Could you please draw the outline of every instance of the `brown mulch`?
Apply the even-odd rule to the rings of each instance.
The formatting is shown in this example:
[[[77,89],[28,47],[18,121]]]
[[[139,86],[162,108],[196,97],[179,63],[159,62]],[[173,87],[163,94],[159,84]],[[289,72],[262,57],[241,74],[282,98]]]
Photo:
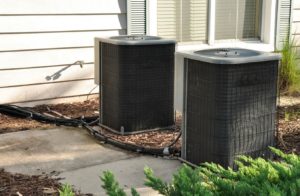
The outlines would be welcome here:
[[[118,141],[120,141],[126,143],[133,144],[145,147],[159,148],[163,148],[168,146],[179,136],[181,128],[181,116],[176,117],[176,124],[174,129],[170,129],[154,131],[147,132],[130,135],[118,135],[104,129],[100,128],[100,132],[108,137],[110,137]],[[178,149],[182,148],[181,147],[181,138],[179,138],[179,140],[172,146]]]
[[[98,99],[90,99],[92,100],[87,100],[83,102],[65,103],[58,104],[42,105],[37,106],[29,109],[37,112],[50,114],[51,115],[56,115],[50,111],[54,111],[69,117],[74,118],[85,116],[85,117],[89,117],[97,115],[96,113],[99,109],[99,104]],[[11,132],[22,131],[32,129],[44,129],[54,127],[54,125],[47,124],[38,122],[34,120],[17,118],[5,115],[0,113],[0,134]],[[48,107],[50,110],[49,112]]]
[[[300,155],[300,104],[297,105],[289,106],[279,108],[279,114],[278,135],[278,147],[282,150],[287,153],[289,153],[293,152]]]
[[[46,112],[51,114],[52,113],[48,111],[47,107],[51,110],[55,111],[66,116],[73,118],[82,117],[82,116],[87,117],[98,115],[95,113],[99,111],[99,103],[98,99],[91,99],[82,102],[66,103],[57,104],[47,105],[40,105],[32,108],[34,111],[42,113]]]
[[[9,173],[2,169],[0,169],[0,196],[58,196],[59,194],[58,190],[62,188],[62,184],[58,181],[62,179],[60,178],[52,178],[51,176],[45,175],[25,175],[16,173],[16,174]],[[74,190],[74,192],[79,196],[90,195],[92,194],[83,194],[78,191]]]
[[[17,118],[5,115],[0,113],[0,134],[8,133],[11,132],[22,131],[26,130],[39,128],[40,129],[44,129],[49,128],[54,126],[49,124],[40,123],[34,120]]]

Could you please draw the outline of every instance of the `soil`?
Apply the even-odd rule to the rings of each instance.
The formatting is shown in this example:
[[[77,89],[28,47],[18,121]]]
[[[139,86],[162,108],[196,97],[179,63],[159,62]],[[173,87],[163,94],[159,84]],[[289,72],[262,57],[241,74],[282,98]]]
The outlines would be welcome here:
[[[293,152],[299,155],[300,155],[300,104],[296,105],[291,105],[279,108],[279,114],[278,135],[278,148],[287,153],[289,153]]]
[[[66,103],[51,105],[40,105],[29,109],[34,111],[49,115],[57,115],[52,112],[54,111],[64,115],[72,118],[83,117],[81,116],[89,117],[97,115],[99,106],[99,103],[97,99],[90,99],[92,100],[87,100],[83,102]],[[11,132],[22,131],[32,129],[45,129],[50,128],[56,126],[54,125],[41,123],[34,120],[17,118],[5,115],[0,113],[0,134],[5,133]]]
[[[66,103],[51,105],[40,105],[33,108],[32,109],[37,112],[44,113],[46,112],[51,114],[51,112],[49,112],[48,107],[51,111],[55,111],[71,118],[83,117],[90,117],[98,115],[99,107],[99,103],[98,99],[92,99],[81,102],[67,103]]]
[[[62,178],[56,178],[51,176],[45,175],[25,175],[16,173],[16,174],[9,173],[2,169],[0,169],[0,196],[58,196],[59,192],[58,190],[62,189],[62,184],[58,181]],[[90,194],[83,194],[73,189],[77,196],[92,195]],[[55,174],[56,172],[52,173]]]
[[[100,132],[105,135],[118,141],[124,142],[125,143],[134,144],[139,146],[157,148],[161,148],[169,146],[172,142],[176,140],[180,133],[181,127],[181,116],[177,116],[175,124],[175,128],[171,129],[167,129],[142,133],[135,134],[131,135],[118,135],[104,129],[100,128]],[[181,138],[177,139],[179,140],[172,146],[179,150],[181,147]]]

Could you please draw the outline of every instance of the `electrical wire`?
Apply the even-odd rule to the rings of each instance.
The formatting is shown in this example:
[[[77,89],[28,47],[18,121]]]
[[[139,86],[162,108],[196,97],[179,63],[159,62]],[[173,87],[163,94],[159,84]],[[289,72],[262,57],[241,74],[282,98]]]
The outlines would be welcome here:
[[[79,118],[68,119],[64,118],[58,118],[49,116],[27,109],[14,105],[1,104],[0,107],[0,112],[7,115],[16,117],[32,119],[40,122],[47,123],[55,124],[59,126],[61,125],[66,126],[77,127],[81,127],[85,128],[88,132],[96,138],[101,141],[118,147],[127,150],[140,153],[161,156],[180,154],[180,150],[173,147],[174,145],[179,139],[181,135],[181,131],[177,137],[171,144],[166,147],[158,148],[154,148],[144,147],[133,144],[124,143],[116,140],[111,137],[106,136],[93,128],[92,125],[97,124],[100,118],[94,118],[86,119],[81,117]]]

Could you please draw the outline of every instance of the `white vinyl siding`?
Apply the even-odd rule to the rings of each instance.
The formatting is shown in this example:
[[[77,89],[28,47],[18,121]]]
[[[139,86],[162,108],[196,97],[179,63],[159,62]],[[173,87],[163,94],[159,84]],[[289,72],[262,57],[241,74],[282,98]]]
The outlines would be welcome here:
[[[208,0],[157,0],[157,32],[159,36],[166,38],[175,39],[180,42],[203,41],[207,41],[207,22],[208,4]]]
[[[157,27],[158,35],[162,37],[173,39],[180,40],[181,35],[180,30],[180,8],[181,2],[177,0],[157,0],[157,15],[158,13],[157,20]]]
[[[126,34],[127,29],[126,4],[126,0],[26,0],[0,0],[0,96],[1,94],[0,104],[5,103],[36,103],[36,101],[46,101],[60,100],[66,98],[73,98],[79,96],[85,96],[91,93],[96,94],[98,90],[93,81],[94,60],[94,37],[99,36],[106,36]],[[72,65],[77,61],[85,61],[82,68],[78,65]]]
[[[253,38],[259,38],[260,13],[261,7],[261,0],[216,0],[215,33],[215,37],[217,40],[228,39],[240,39],[238,40]]]

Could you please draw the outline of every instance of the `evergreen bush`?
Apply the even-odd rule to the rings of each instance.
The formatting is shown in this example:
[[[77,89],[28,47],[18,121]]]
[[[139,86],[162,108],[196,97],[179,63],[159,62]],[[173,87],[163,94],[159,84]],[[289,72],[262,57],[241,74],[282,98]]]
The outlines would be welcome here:
[[[171,183],[168,183],[155,176],[153,172],[150,168],[146,167],[144,171],[146,178],[145,185],[159,192],[160,194],[168,196],[178,196],[225,195],[250,195],[275,195],[273,196],[289,195],[293,196],[300,195],[300,156],[293,154],[285,154],[281,151],[271,147],[272,152],[279,156],[281,161],[266,160],[262,158],[258,158],[254,159],[246,156],[239,156],[236,161],[239,168],[235,171],[230,168],[226,169],[214,163],[206,163],[194,169],[184,164],[175,175],[174,173]],[[125,196],[126,194],[116,181],[112,173],[107,171],[101,179],[104,183],[103,187],[109,196]],[[139,195],[134,188],[132,191],[132,196],[138,196]]]

